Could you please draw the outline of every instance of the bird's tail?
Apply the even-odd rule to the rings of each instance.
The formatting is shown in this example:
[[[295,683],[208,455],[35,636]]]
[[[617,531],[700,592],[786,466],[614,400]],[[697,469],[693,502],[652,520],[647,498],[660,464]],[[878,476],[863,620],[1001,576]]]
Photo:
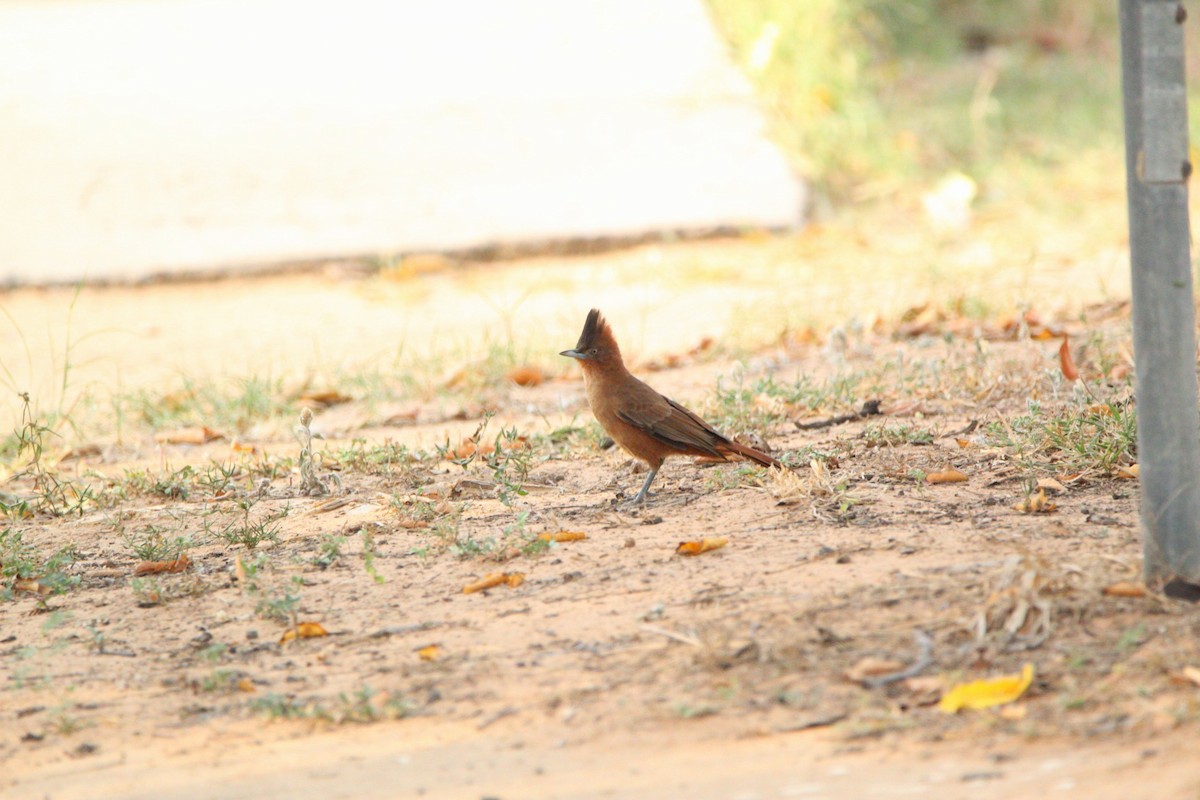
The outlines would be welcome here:
[[[718,447],[719,451],[735,454],[756,462],[764,466],[769,467],[783,468],[783,464],[773,457],[743,444],[730,440],[727,445],[723,444]]]

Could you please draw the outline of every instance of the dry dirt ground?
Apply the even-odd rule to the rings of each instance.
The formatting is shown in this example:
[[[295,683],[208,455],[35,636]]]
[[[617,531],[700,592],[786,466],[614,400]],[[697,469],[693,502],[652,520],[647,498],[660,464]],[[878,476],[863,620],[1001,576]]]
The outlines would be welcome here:
[[[677,289],[638,284],[635,302],[618,303],[617,276],[665,262],[751,258],[776,244],[751,241],[654,247],[603,257],[492,267],[512,297],[462,289],[491,279],[411,264],[390,279],[333,273],[202,284],[83,290],[69,315],[74,334],[41,321],[67,318],[71,292],[10,292],[4,304],[31,372],[6,361],[9,382],[38,384],[35,364],[71,365],[64,406],[79,419],[46,442],[42,472],[9,440],[3,502],[17,505],[5,523],[0,640],[3,685],[0,792],[5,798],[398,797],[510,798],[1075,797],[1198,796],[1199,614],[1188,603],[1137,590],[1141,561],[1129,412],[1128,305],[1081,289],[1062,312],[967,312],[961,302],[862,316],[852,324],[774,324],[775,336],[738,348],[717,344],[740,319],[725,303],[749,288],[711,275],[655,318],[641,310]],[[605,306],[636,367],[651,383],[740,435],[757,437],[794,468],[790,473],[670,460],[646,509],[621,507],[643,478],[626,456],[604,449],[571,364],[556,364],[592,302]],[[936,704],[953,684],[1018,673],[1028,663],[1035,676],[1021,699],[997,708],[946,714]],[[233,390],[219,378],[263,368],[274,363],[266,412],[208,397]],[[1065,333],[1095,399],[1061,377],[1057,349]],[[444,350],[394,356],[386,343],[436,329]],[[883,413],[816,429],[796,426],[852,413],[874,399]],[[303,405],[314,408],[311,460],[293,430]],[[486,332],[509,348],[499,355],[454,348]],[[680,542],[720,537],[726,546],[691,557],[676,554]],[[1042,479],[1048,506],[1033,514],[1016,509]],[[524,578],[469,594],[463,588],[494,572]],[[180,571],[134,574],[141,562],[181,557]],[[173,442],[201,424],[222,437],[202,443]],[[523,307],[486,325],[474,308]],[[339,370],[368,350],[384,363]],[[283,639],[317,622],[328,635]],[[953,468],[965,481],[930,482]],[[1125,582],[1136,596],[1105,594]]]

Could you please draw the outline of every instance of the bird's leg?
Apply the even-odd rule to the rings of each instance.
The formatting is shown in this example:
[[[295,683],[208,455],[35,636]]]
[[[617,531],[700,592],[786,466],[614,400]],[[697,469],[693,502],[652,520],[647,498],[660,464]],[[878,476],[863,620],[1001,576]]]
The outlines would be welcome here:
[[[643,485],[640,490],[630,502],[631,505],[644,504],[646,500],[650,486],[658,471],[658,467],[651,468]]]

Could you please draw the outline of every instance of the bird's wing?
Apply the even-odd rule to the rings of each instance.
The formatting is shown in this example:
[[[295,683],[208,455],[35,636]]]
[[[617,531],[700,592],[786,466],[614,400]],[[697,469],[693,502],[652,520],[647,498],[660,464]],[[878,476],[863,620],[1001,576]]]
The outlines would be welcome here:
[[[655,392],[652,396],[640,397],[634,402],[625,402],[617,412],[618,419],[649,434],[659,441],[683,452],[695,451],[718,458],[725,458],[716,445],[729,443],[727,439],[716,431],[697,415],[674,401]]]

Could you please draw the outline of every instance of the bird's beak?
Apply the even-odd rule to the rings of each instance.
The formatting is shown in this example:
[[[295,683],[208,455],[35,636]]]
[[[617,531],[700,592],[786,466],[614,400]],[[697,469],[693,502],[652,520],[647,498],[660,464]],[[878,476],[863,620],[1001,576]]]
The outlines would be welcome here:
[[[583,352],[573,349],[560,352],[561,357],[562,356],[573,358],[579,360],[586,360],[589,358],[587,354]]]

